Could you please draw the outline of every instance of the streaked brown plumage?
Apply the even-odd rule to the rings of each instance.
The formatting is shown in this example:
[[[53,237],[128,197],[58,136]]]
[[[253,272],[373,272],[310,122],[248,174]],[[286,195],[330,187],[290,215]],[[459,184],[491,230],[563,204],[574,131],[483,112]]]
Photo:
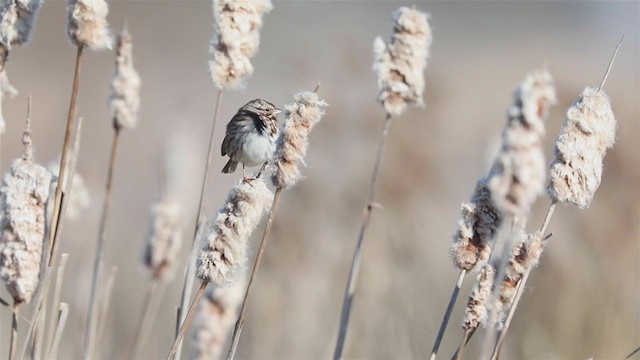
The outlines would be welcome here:
[[[221,152],[222,156],[228,155],[230,159],[221,171],[225,173],[234,173],[239,162],[243,164],[243,175],[246,179],[245,166],[250,167],[264,164],[272,159],[278,135],[277,114],[282,112],[269,102],[261,99],[255,99],[242,106],[227,125],[226,135],[221,146]]]

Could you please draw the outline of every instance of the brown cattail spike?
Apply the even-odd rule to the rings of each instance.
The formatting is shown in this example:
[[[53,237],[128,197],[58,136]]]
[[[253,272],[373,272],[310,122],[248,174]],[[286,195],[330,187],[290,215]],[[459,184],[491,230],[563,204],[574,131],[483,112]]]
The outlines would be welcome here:
[[[260,221],[264,213],[268,211],[273,198],[273,194],[261,179],[256,179],[249,182],[241,181],[230,189],[225,206],[219,211],[216,219],[211,223],[203,241],[203,247],[197,260],[197,277],[204,281],[210,281],[217,285],[228,285],[236,279],[245,263],[248,239]]]
[[[474,193],[469,203],[463,203],[461,207],[462,216],[458,223],[458,228],[454,236],[454,240],[450,249],[450,254],[456,267],[460,269],[469,271],[481,268],[487,261],[490,255],[492,242],[495,235],[502,223],[502,215],[496,206],[491,196],[491,192],[487,186],[486,178],[482,178],[478,182]]]
[[[29,42],[35,24],[36,14],[42,3],[42,0],[4,0],[0,6],[0,43],[10,51],[12,45],[22,45]]]
[[[537,265],[544,247],[545,243],[540,233],[526,234],[520,232],[516,237],[516,241],[515,246],[511,249],[511,253],[505,270],[505,274],[500,286],[501,286],[496,310],[498,315],[497,320],[499,329],[502,329],[503,323],[516,294],[517,287],[527,270]]]
[[[569,203],[582,209],[588,208],[601,182],[603,167],[603,160],[607,149],[613,147],[615,142],[616,120],[611,108],[608,96],[602,91],[586,87],[577,101],[571,106],[567,112],[566,118],[555,144],[555,158],[550,167],[548,194],[554,202]]]
[[[67,32],[70,40],[76,47],[87,47],[93,50],[98,50],[111,49],[112,45],[112,41],[106,18],[108,14],[108,6],[105,0],[68,0],[67,8],[68,16]]]
[[[508,111],[508,120],[502,134],[502,146],[493,164],[489,177],[489,188],[496,203],[501,211],[512,216],[523,217],[529,210],[535,200],[544,189],[545,175],[545,161],[542,145],[545,128],[544,122],[548,116],[550,106],[556,102],[556,95],[552,76],[545,70],[535,70],[530,72],[516,90],[513,96],[513,104]]]
[[[300,164],[304,164],[304,159],[308,145],[308,138],[309,134],[313,128],[321,119],[324,114],[327,103],[323,100],[314,92],[303,92],[297,93],[294,97],[294,104],[286,105],[285,108],[287,113],[284,128],[279,137],[274,158],[275,169],[272,178],[273,184],[278,188],[287,188],[293,186],[300,180],[301,176],[299,168]]]
[[[486,322],[488,315],[488,302],[492,291],[495,274],[495,270],[491,264],[486,264],[479,270],[477,281],[472,291],[465,309],[465,314],[462,325],[464,330],[471,330]]]
[[[155,279],[164,280],[169,278],[176,263],[182,243],[181,224],[182,226],[182,209],[179,203],[171,198],[165,197],[155,202],[151,207],[151,222],[144,253],[144,263],[151,271]]]
[[[30,129],[26,129],[23,140],[26,147],[25,155],[18,159],[14,160],[5,174],[0,192],[0,277],[16,303],[28,303],[38,286],[40,265],[42,257],[43,244],[45,231],[45,206],[48,196],[51,178],[50,173],[43,167],[32,162],[32,157]]]
[[[119,129],[134,129],[138,122],[138,114],[140,106],[140,91],[141,81],[139,76],[133,65],[133,49],[132,38],[125,23],[118,37],[116,63],[116,71],[111,83],[111,94],[109,100],[109,105],[114,123],[114,126]]]
[[[394,27],[390,42],[386,43],[381,37],[377,37],[374,42],[374,62],[373,69],[378,78],[379,94],[378,98],[389,115],[398,116],[402,114],[408,105],[423,106],[423,93],[425,85],[423,72],[426,68],[429,55],[429,50],[432,40],[432,35],[428,20],[428,15],[412,8],[402,7],[393,13]]]
[[[215,26],[215,32],[210,43],[210,57],[209,68],[213,82],[219,89],[228,88],[237,88],[242,86],[244,80],[254,72],[250,59],[254,56],[258,49],[260,37],[259,32],[262,26],[262,16],[274,9],[270,0],[213,0],[213,7]]]

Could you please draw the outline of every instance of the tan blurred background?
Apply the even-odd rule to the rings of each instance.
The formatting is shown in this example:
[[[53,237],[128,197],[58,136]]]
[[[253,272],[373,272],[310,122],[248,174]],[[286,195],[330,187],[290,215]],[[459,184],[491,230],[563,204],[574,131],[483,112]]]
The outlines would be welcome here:
[[[546,142],[548,160],[566,109],[586,85],[598,85],[620,35],[627,34],[605,88],[611,98],[619,129],[616,147],[607,154],[603,181],[589,210],[560,207],[549,226],[554,235],[531,278],[503,352],[503,358],[621,358],[640,345],[640,311],[639,2],[564,2],[419,2],[417,8],[430,13],[434,39],[427,73],[426,109],[413,109],[393,124],[378,194],[385,209],[374,214],[346,347],[347,358],[427,358],[457,273],[448,257],[448,248],[459,214],[460,203],[468,198],[477,179],[486,173],[511,99],[511,92],[529,70],[547,64],[556,81],[559,103],[552,109]],[[256,359],[318,359],[332,356],[346,278],[360,222],[383,115],[376,101],[376,81],[370,69],[373,37],[391,33],[390,12],[411,2],[275,1],[273,12],[265,17],[260,50],[253,62],[255,70],[245,91],[229,91],[224,94],[215,147],[219,148],[227,120],[247,101],[260,96],[280,105],[291,102],[293,93],[322,83],[320,93],[330,105],[327,115],[312,135],[304,181],[285,193],[252,298],[237,357]],[[127,19],[134,41],[135,64],[143,81],[141,122],[136,130],[123,133],[115,178],[113,205],[106,246],[107,263],[118,267],[112,311],[102,353],[105,358],[124,357],[139,317],[148,276],[141,263],[141,251],[148,224],[148,207],[159,191],[165,151],[170,151],[181,160],[182,200],[189,213],[184,223],[185,244],[180,266],[166,293],[145,353],[148,358],[165,358],[171,343],[184,266],[193,230],[195,209],[216,92],[207,74],[208,44],[213,27],[210,1],[111,1],[109,20],[115,30]],[[37,160],[47,163],[61,151],[75,52],[65,37],[65,3],[49,0],[42,7],[31,45],[13,51],[7,70],[20,96],[3,102],[9,130],[2,138],[2,167],[21,153],[20,138],[26,111],[26,95],[33,95],[33,126]],[[80,357],[98,222],[112,132],[106,105],[114,58],[113,52],[85,53],[78,113],[85,118],[79,170],[91,191],[94,204],[81,220],[66,223],[62,250],[71,254],[62,298],[71,308],[60,355],[64,358]],[[240,176],[219,174],[225,160],[216,153],[205,211],[210,219],[221,205],[231,183]],[[446,359],[459,342],[461,313],[472,281],[467,281],[440,352]],[[10,312],[0,308],[2,356],[6,356]],[[538,227],[550,201],[544,196],[536,206],[528,226]],[[477,354],[481,336],[475,336],[468,354]],[[3,287],[0,296],[10,298]]]

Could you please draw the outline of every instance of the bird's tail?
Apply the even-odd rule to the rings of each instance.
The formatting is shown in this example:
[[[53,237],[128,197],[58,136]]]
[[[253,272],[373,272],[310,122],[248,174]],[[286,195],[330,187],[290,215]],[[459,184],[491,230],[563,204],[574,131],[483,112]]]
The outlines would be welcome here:
[[[222,170],[222,173],[231,173],[235,172],[238,162],[231,159],[227,162],[227,163]]]

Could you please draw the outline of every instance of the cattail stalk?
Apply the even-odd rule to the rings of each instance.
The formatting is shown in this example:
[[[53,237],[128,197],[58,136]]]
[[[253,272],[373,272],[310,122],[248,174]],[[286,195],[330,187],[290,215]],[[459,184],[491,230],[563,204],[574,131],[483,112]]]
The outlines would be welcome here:
[[[48,359],[55,359],[57,358],[59,346],[66,323],[68,317],[69,307],[67,303],[60,303],[59,310],[58,318],[51,347],[46,357]]]
[[[208,177],[213,152],[214,132],[224,88],[241,88],[245,80],[254,72],[250,60],[257,52],[259,44],[259,32],[262,26],[262,17],[273,8],[270,0],[241,1],[233,0],[214,0],[212,3],[215,28],[209,48],[210,56],[209,67],[211,78],[218,91],[211,130],[209,140],[209,144],[194,232],[191,254],[185,277],[180,303],[177,330],[183,325],[186,315],[183,310],[187,308],[193,284],[195,279],[196,261],[198,249],[196,240],[202,223],[201,215],[204,201],[206,197]],[[180,357],[182,342],[177,352],[177,358]]]
[[[599,156],[592,158],[592,162],[602,162],[606,149],[612,146],[615,138],[615,120],[606,96],[602,90],[609,74],[618,51],[625,35],[623,34],[614,51],[601,82],[594,94],[597,96],[601,94],[607,102],[599,104],[603,110],[596,112],[596,118],[591,120],[595,122],[605,122],[595,129],[599,130],[589,134],[596,139]],[[556,158],[551,166],[549,187],[547,189],[552,201],[539,232],[544,234],[552,217],[557,202],[568,202],[580,208],[588,207],[598,186],[583,189],[574,183],[563,188],[568,195],[564,197],[558,195],[561,182],[557,181],[555,187],[553,180],[557,175],[563,163],[562,159]],[[524,274],[516,290],[513,302],[510,307],[509,312],[506,318],[503,330],[500,335],[494,354],[499,354],[507,334],[511,322],[520,300],[531,271],[533,267],[529,267]],[[556,149],[563,135],[569,133],[573,125],[571,121],[567,120],[556,143]],[[566,115],[568,119],[574,114],[579,113],[580,101],[571,107]],[[601,167],[600,172],[592,175],[597,181],[586,181],[586,183],[600,183]],[[588,87],[581,96],[593,94],[592,90],[587,92]],[[582,151],[587,151],[591,149],[576,149]],[[556,156],[562,153],[557,149]],[[599,117],[605,117],[606,122]],[[579,148],[579,145],[574,145]]]
[[[180,305],[178,311],[178,320],[176,326],[176,333],[184,323],[187,314],[182,310],[187,309],[193,286],[195,280],[196,264],[198,253],[198,237],[202,230],[204,222],[202,219],[202,212],[207,192],[209,174],[213,155],[215,127],[219,113],[223,90],[219,89],[217,95],[215,105],[214,114],[210,132],[208,149],[203,178],[200,193],[198,208],[196,215],[196,223],[194,229],[194,233],[191,246],[191,250],[185,275],[181,296]],[[180,358],[181,342],[180,349],[177,354],[176,358]]]
[[[111,306],[110,306],[113,299],[113,291],[117,270],[117,266],[113,266],[106,279],[103,285],[101,286],[103,290],[101,294],[101,302],[98,315],[99,317],[97,322],[99,327],[96,333],[96,339],[99,340],[93,351],[92,358],[98,358],[101,351],[101,347],[104,343],[104,339],[108,323]]]
[[[284,128],[279,137],[274,157],[275,168],[272,177],[272,182],[276,189],[271,208],[268,221],[260,243],[260,247],[249,280],[238,319],[235,324],[230,346],[226,358],[233,360],[244,324],[249,297],[253,282],[261,264],[268,239],[270,235],[283,190],[295,186],[302,178],[299,167],[304,161],[308,147],[308,136],[311,131],[323,117],[327,103],[317,96],[320,84],[318,84],[313,92],[300,92],[294,96],[294,104],[284,106],[287,113]]]
[[[117,150],[122,129],[133,129],[138,123],[140,80],[133,66],[132,39],[125,24],[118,38],[116,62],[116,70],[111,85],[111,94],[109,100],[114,132],[108,166],[108,171],[101,218],[100,222],[95,255],[92,282],[85,334],[83,359],[88,359],[96,350],[93,348],[97,330],[99,325],[95,323],[98,310],[96,299],[97,286],[101,275],[100,266],[103,262],[104,252],[103,248],[106,237],[106,227],[108,220],[111,198],[112,186]],[[102,0],[86,0],[101,2]]]
[[[430,45],[432,40],[431,31],[428,21],[428,15],[417,10],[405,7],[401,7],[393,13],[394,25],[390,43],[386,44],[379,36],[374,42],[374,64],[373,69],[378,78],[379,95],[378,99],[385,110],[386,114],[369,187],[369,191],[362,224],[356,245],[350,269],[341,312],[339,329],[334,354],[334,359],[342,359],[353,300],[357,287],[364,249],[364,241],[371,219],[373,208],[381,206],[375,203],[375,192],[377,187],[378,175],[386,145],[386,141],[392,121],[392,116],[399,116],[405,111],[408,105],[423,106],[424,77],[423,73],[426,68]]]
[[[197,262],[197,276],[201,281],[200,288],[186,314],[185,319],[178,332],[167,358],[171,359],[176,352],[183,337],[193,318],[197,306],[208,284],[212,282],[218,286],[225,286],[233,282],[238,276],[246,260],[248,243],[249,238],[259,223],[263,215],[267,211],[273,195],[262,179],[256,179],[249,182],[242,180],[231,188],[224,206],[218,213],[217,217],[210,223],[209,228],[202,241],[202,245]]]
[[[54,290],[53,300],[51,306],[51,313],[53,314],[60,309],[60,301],[66,265],[68,258],[68,254],[64,253],[61,257],[60,264],[57,271],[56,278],[56,284]],[[56,329],[59,325],[59,318],[57,322],[52,320],[49,325],[47,336],[48,342],[46,348],[47,353],[50,353],[53,346],[54,336]]]

